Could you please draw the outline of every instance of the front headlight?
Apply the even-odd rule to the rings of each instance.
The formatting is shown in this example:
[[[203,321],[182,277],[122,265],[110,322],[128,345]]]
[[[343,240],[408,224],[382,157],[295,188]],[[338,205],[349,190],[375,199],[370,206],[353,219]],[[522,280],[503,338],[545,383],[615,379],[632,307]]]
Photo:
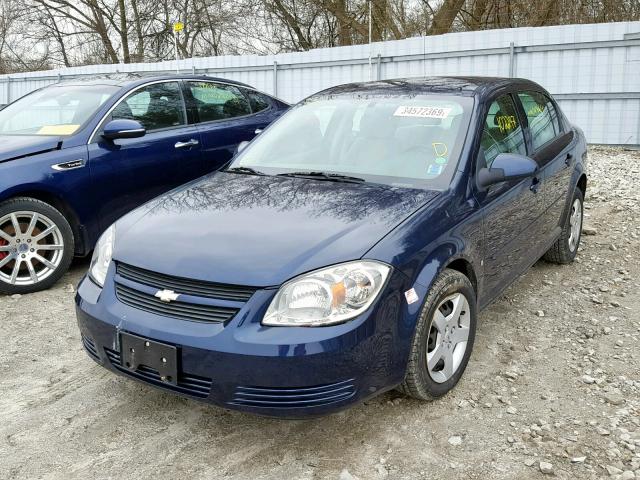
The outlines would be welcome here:
[[[391,269],[388,265],[374,261],[355,261],[337,265],[308,273],[289,281],[282,286],[272,301],[262,321],[263,325],[274,326],[325,326],[343,322],[353,318],[366,310],[377,297],[385,283]]]
[[[94,250],[89,270],[89,274],[93,281],[102,287],[104,285],[108,268],[111,262],[114,244],[115,230],[115,226],[111,225],[101,236],[98,241]]]

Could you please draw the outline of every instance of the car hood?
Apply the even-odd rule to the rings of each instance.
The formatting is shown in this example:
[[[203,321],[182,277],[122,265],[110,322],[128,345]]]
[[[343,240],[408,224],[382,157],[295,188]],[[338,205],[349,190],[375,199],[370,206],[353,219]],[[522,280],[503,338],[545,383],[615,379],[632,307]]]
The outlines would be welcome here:
[[[299,274],[328,265],[360,258],[385,235],[419,208],[437,196],[438,192],[370,184],[341,183],[288,177],[245,175],[219,172],[160,197],[116,223],[115,260],[157,272],[208,281],[260,287],[278,285]]]
[[[0,162],[2,162],[14,159],[58,149],[61,148],[62,137],[54,136],[22,135],[0,135]]]

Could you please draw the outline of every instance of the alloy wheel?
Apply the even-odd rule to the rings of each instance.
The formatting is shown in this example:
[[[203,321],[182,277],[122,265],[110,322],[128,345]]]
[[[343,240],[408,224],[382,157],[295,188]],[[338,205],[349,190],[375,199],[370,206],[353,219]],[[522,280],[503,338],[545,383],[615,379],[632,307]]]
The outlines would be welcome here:
[[[29,211],[15,211],[0,217],[0,281],[11,285],[22,286],[33,285],[49,277],[62,263],[64,251],[64,242],[62,234],[58,226],[48,217],[40,213]]]
[[[435,310],[432,320],[427,343],[427,366],[429,374],[436,383],[443,383],[449,380],[456,372],[462,363],[467,347],[470,330],[471,314],[467,298],[461,293],[456,293],[443,299]]]
[[[569,219],[570,229],[570,235],[568,241],[569,250],[574,253],[579,243],[581,233],[582,223],[582,205],[580,199],[576,198],[573,203],[572,206]]]

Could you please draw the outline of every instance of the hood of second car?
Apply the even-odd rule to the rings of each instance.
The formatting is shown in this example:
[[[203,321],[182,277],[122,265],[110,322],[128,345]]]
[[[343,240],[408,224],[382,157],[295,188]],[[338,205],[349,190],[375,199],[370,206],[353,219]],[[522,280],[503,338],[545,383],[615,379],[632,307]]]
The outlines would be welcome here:
[[[437,192],[372,184],[341,183],[286,177],[245,175],[220,172],[165,195],[120,221],[116,226],[115,260],[157,272],[201,280],[258,287],[277,285],[296,275],[328,265],[360,258],[384,236],[407,217],[436,196]]]
[[[57,136],[21,135],[0,135],[0,162],[1,162],[58,149],[59,149],[62,138]]]

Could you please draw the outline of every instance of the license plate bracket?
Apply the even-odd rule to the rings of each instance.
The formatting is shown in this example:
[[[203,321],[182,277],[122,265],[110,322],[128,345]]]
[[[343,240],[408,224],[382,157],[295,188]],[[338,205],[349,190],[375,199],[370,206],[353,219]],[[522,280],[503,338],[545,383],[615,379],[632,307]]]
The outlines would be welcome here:
[[[160,381],[177,386],[178,374],[178,362],[177,347],[172,345],[166,344],[128,333],[122,332],[120,334],[121,358],[121,363],[123,367],[133,372],[137,370],[141,365],[155,370],[159,373]]]

